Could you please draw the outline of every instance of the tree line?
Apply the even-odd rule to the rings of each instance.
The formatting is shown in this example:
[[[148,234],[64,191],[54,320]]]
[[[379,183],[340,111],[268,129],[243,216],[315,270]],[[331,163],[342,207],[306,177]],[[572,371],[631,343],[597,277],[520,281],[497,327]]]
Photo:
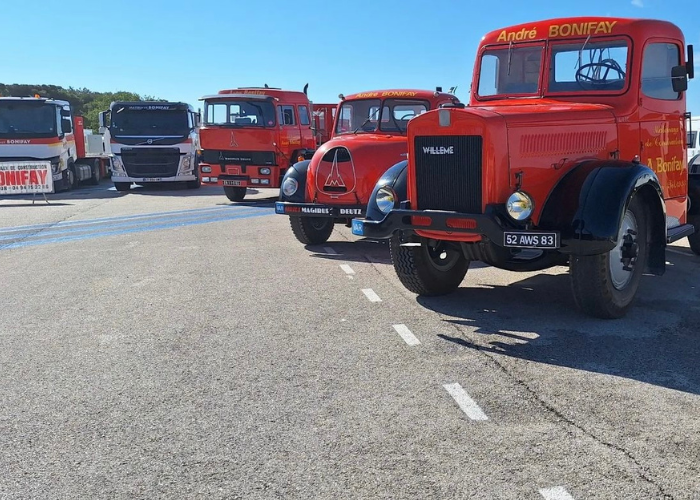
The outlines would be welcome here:
[[[95,92],[85,88],[79,89],[71,87],[65,88],[54,85],[7,84],[0,83],[0,97],[32,97],[38,94],[42,97],[65,100],[71,103],[74,115],[79,115],[84,117],[85,128],[91,129],[96,133],[99,127],[98,116],[101,111],[107,110],[113,101],[165,101],[153,96],[142,96],[138,94],[124,91],[112,92]]]

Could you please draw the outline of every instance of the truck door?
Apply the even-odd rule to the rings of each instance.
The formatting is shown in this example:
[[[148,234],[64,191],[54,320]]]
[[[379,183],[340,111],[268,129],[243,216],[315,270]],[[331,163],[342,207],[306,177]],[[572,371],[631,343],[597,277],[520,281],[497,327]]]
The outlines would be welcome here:
[[[316,143],[313,130],[312,131],[310,112],[309,106],[305,105],[298,105],[297,109],[298,113],[301,138],[301,144],[302,148],[314,150],[316,147]]]
[[[293,105],[279,105],[278,109],[280,128],[280,148],[288,159],[288,166],[296,162],[296,157],[292,156],[295,151],[301,148],[301,135],[297,119],[295,115],[295,110]]]
[[[640,98],[640,124],[642,151],[641,161],[655,171],[660,181],[665,199],[667,200],[668,226],[672,227],[681,223],[677,220],[683,217],[687,187],[688,172],[685,146],[687,138],[684,119],[685,105],[685,96],[673,91],[671,76],[671,69],[681,63],[681,46],[677,41],[662,39],[649,39],[644,47],[642,64]]]

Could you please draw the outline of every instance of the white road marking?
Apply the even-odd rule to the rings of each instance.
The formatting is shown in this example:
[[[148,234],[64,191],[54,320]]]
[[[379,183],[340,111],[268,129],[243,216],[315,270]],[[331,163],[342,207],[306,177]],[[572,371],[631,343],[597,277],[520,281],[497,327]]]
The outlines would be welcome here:
[[[488,418],[478,405],[467,393],[461,386],[459,383],[453,383],[451,384],[444,384],[443,386],[447,391],[455,400],[460,408],[470,419],[482,421],[483,420],[488,420]]]
[[[574,500],[574,498],[568,493],[564,487],[558,486],[559,487],[546,488],[540,489],[539,492],[546,500]]]
[[[393,327],[405,342],[410,346],[420,345],[420,342],[418,339],[410,330],[406,325],[402,324],[396,324],[398,325],[393,325]]]
[[[370,301],[371,302],[381,302],[381,298],[371,289],[362,289],[362,291],[365,295]]]
[[[350,275],[354,275],[355,273],[355,272],[349,265],[345,264],[341,264],[340,267],[346,274]]]
[[[331,247],[324,247],[325,254],[326,253],[332,255],[338,255],[336,251]]]

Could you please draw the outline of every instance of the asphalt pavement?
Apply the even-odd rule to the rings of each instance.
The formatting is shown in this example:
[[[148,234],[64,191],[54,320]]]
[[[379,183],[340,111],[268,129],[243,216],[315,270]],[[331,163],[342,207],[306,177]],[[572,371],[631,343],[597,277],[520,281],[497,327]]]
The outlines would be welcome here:
[[[105,181],[102,185],[49,196],[49,202],[16,196],[0,199],[0,474],[0,498],[447,499],[700,499],[700,260],[682,244],[672,247],[664,277],[644,276],[638,300],[626,319],[611,321],[593,320],[575,311],[566,267],[535,273],[510,273],[474,263],[457,293],[440,298],[417,298],[398,283],[385,244],[360,240],[338,226],[327,244],[306,248],[293,237],[287,217],[273,214],[274,189],[251,192],[244,203],[230,203],[218,189],[141,189],[119,194]]]

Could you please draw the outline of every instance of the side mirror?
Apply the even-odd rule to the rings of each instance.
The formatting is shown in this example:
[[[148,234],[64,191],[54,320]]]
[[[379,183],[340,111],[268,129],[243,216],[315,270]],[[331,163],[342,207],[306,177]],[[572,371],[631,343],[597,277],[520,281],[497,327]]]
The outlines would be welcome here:
[[[687,45],[687,53],[686,66],[687,74],[689,79],[694,79],[694,62],[693,45]]]
[[[102,111],[104,112],[100,112],[98,116],[99,127],[101,128],[105,128],[106,126],[106,122],[105,118],[106,118],[107,111]]]
[[[60,113],[61,117],[65,118],[70,117],[70,110],[63,108],[61,108]]]
[[[688,87],[688,74],[687,69],[685,65],[675,66],[671,70],[672,85],[674,92],[678,92],[678,93],[686,91]]]
[[[70,133],[73,131],[72,124],[71,120],[69,119],[63,118],[61,121],[61,125],[63,133]]]

